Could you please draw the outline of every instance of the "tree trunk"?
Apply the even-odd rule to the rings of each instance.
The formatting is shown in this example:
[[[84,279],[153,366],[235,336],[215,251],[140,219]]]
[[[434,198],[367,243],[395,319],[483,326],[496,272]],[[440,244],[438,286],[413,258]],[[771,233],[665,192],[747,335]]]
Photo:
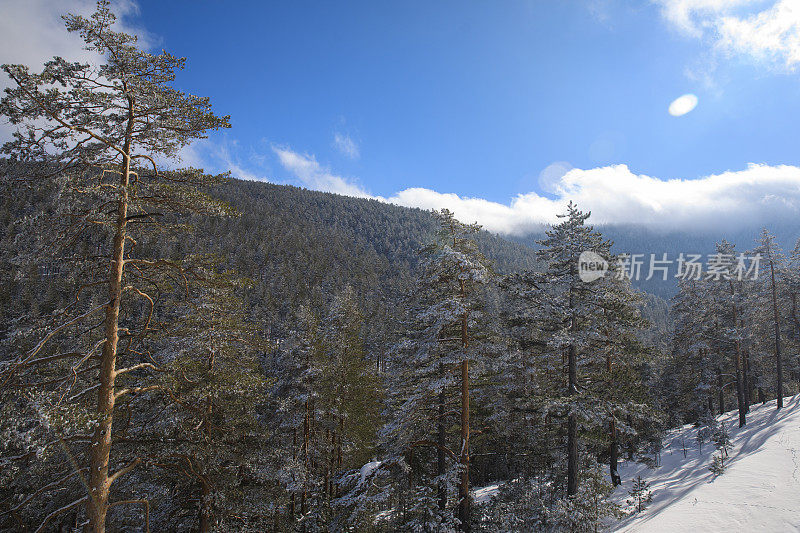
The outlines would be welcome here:
[[[726,412],[725,408],[724,395],[724,387],[722,374],[719,366],[716,370],[717,377],[718,399],[719,409],[719,413],[722,414]]]
[[[333,437],[329,428],[326,428],[324,441],[325,445],[324,470],[323,475],[323,491],[327,499],[332,495],[330,479],[331,481],[332,465],[332,460],[331,460],[333,444]]]
[[[744,391],[744,385],[742,375],[742,361],[739,341],[735,341],[735,360],[736,366],[735,383],[737,394],[737,403],[739,419],[739,427],[742,427],[746,425],[746,409]]]
[[[734,341],[735,353],[735,383],[737,394],[737,403],[739,419],[739,427],[743,427],[746,423],[746,410],[744,390],[745,385],[743,381],[742,368],[741,344],[738,338]],[[732,306],[732,314],[734,330],[739,326],[737,307],[734,302]],[[732,280],[729,280],[731,295],[735,295],[735,292]]]
[[[130,170],[130,137],[132,133],[133,121],[129,114],[127,137],[121,169],[120,188],[111,263],[109,274],[109,303],[106,308],[104,323],[105,339],[101,355],[99,374],[100,383],[97,399],[97,414],[98,418],[90,453],[89,498],[87,504],[87,511],[90,529],[95,533],[104,533],[106,529],[106,519],[111,482],[109,475],[109,464],[112,440],[112,429],[115,404],[115,391],[116,361],[119,336],[119,317],[121,304],[128,203],[128,189]]]
[[[337,468],[341,468],[343,465],[343,453],[342,440],[345,433],[344,420],[344,415],[338,415],[339,423],[338,425],[339,429],[339,434],[337,438],[337,460],[336,464]]]
[[[447,501],[446,484],[443,478],[445,471],[445,426],[444,422],[445,410],[445,393],[443,389],[439,394],[438,403],[437,440],[438,447],[437,450],[437,474],[440,478],[438,489],[438,505],[440,511],[444,511],[446,507]],[[441,364],[439,369],[442,370]]]
[[[303,483],[303,490],[301,498],[301,513],[304,517],[307,511],[308,483],[311,474],[310,461],[309,441],[310,439],[310,400],[306,398],[305,407],[305,413],[303,425],[303,449],[305,472]]]
[[[774,323],[775,349],[777,381],[777,409],[783,408],[783,388],[782,365],[782,360],[780,346],[780,326],[777,302],[777,295],[774,268],[774,262],[771,256],[770,259],[771,287]]]
[[[749,413],[751,401],[750,388],[749,386],[750,382],[750,372],[749,355],[749,351],[745,349],[743,352],[743,387],[744,399],[745,413]]]
[[[613,486],[615,487],[621,484],[621,479],[618,470],[618,450],[616,426],[616,421],[613,412],[610,413],[609,436],[609,468]],[[612,392],[612,357],[610,349],[606,357],[606,370],[608,377],[608,390]],[[607,330],[606,337],[609,342],[609,346],[611,345],[609,332]],[[605,309],[604,314],[605,317]]]
[[[737,367],[736,374],[736,384],[735,382],[737,393],[737,403],[739,419],[739,427],[742,427],[746,425],[746,411],[744,395],[741,372],[741,369]]]
[[[469,438],[470,434],[469,421],[469,362],[465,359],[461,364],[462,405],[461,420],[462,431],[461,432],[461,443],[460,462],[462,470],[461,475],[461,481],[459,491],[459,518],[461,522],[461,530],[468,533],[470,529],[470,511],[469,474],[470,459],[469,452]]]
[[[461,446],[459,458],[461,469],[461,478],[459,486],[459,504],[458,513],[461,531],[469,533],[471,527],[470,520],[471,500],[470,496],[469,473],[470,462],[469,447],[470,430],[469,379],[469,361],[466,357],[469,346],[469,337],[468,324],[469,312],[467,311],[461,316],[461,340],[462,348],[465,354],[465,358],[461,363]],[[466,291],[464,281],[460,279],[459,284],[460,297],[466,297]]]
[[[568,486],[567,491],[569,496],[577,494],[578,480],[577,472],[578,466],[578,444],[577,417],[571,410],[568,419],[568,430],[567,441],[568,453]],[[570,345],[568,356],[568,396],[574,395],[577,391],[577,355],[575,345]]]
[[[756,374],[752,366],[752,362],[749,349],[745,349],[745,358],[748,369],[748,378],[747,387],[749,392],[748,395],[749,403],[752,404],[756,403],[756,395],[757,391],[756,382]]]
[[[201,480],[202,498],[200,509],[199,533],[208,533],[211,529],[211,510],[208,502],[208,498],[210,494],[210,487],[205,481]]]
[[[290,496],[289,509],[290,520],[295,520],[296,508],[296,494],[293,490]],[[297,431],[298,430],[294,429],[292,435],[292,453],[296,453],[297,439]],[[294,482],[294,472],[292,475]]]
[[[612,413],[610,420],[610,441],[609,452],[610,476],[615,487],[621,484],[621,478],[618,472],[618,449],[616,425],[615,418]]]

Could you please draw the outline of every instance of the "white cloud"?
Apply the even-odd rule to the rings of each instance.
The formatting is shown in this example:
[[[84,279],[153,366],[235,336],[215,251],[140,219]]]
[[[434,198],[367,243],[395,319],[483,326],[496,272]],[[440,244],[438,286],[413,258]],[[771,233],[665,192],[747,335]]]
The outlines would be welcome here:
[[[157,160],[157,163],[161,164],[168,168],[191,166],[195,168],[200,168],[210,173],[221,173],[230,171],[232,176],[239,179],[255,181],[267,181],[266,173],[253,170],[253,167],[260,167],[259,161],[242,161],[238,141],[229,139],[226,134],[215,136],[213,140],[209,139],[200,139],[183,148],[177,156],[177,160]]]
[[[558,213],[562,211],[566,203],[559,200],[552,200],[533,193],[518,196],[508,205],[477,198],[464,197],[451,193],[440,193],[426,188],[410,188],[401,191],[388,198],[381,200],[407,207],[416,207],[424,209],[439,209],[446,208],[452,211],[458,219],[467,222],[478,222],[486,229],[497,233],[522,235],[540,227],[544,224],[555,220]]]
[[[334,174],[328,169],[319,164],[313,155],[303,154],[292,151],[289,147],[273,146],[273,150],[278,157],[281,165],[298,179],[302,185],[308,188],[322,191],[357,197],[372,197],[359,186],[341,177]]]
[[[723,18],[720,25],[720,44],[727,49],[761,58],[782,61],[787,68],[794,69],[800,64],[800,4],[795,0],[780,0],[771,8],[745,18],[729,16]]]
[[[313,156],[294,152],[288,148],[273,147],[281,164],[308,188],[383,201],[403,206],[427,209],[449,209],[465,222],[478,222],[490,231],[505,234],[523,235],[555,221],[570,200],[577,202],[580,208],[592,212],[592,222],[599,224],[633,224],[672,230],[717,230],[759,225],[800,216],[800,166],[750,164],[745,170],[725,172],[692,180],[680,179],[664,180],[632,172],[625,164],[590,169],[566,168],[567,163],[556,163],[547,181],[556,198],[549,198],[534,192],[518,195],[507,204],[423,188],[407,188],[387,197],[373,196],[357,185],[335,174],[318,163]]]
[[[796,0],[654,0],[661,8],[663,17],[680,31],[693,37],[706,39],[720,52],[745,55],[757,60],[775,64],[793,70],[800,64],[800,3]]]
[[[692,111],[698,105],[698,98],[693,94],[685,94],[674,100],[669,106],[668,111],[672,116],[682,116]]]
[[[348,135],[337,132],[334,136],[334,141],[333,143],[336,149],[344,155],[351,159],[356,160],[360,158],[360,152],[358,144]]]
[[[37,69],[54,56],[59,55],[71,60],[79,60],[89,62],[96,61],[97,57],[94,53],[83,49],[85,45],[78,35],[67,32],[61,17],[69,12],[88,16],[94,12],[97,3],[93,0],[61,0],[57,2],[50,0],[0,0],[0,11],[3,15],[0,19],[0,63],[24,64]],[[153,45],[153,37],[143,29],[130,24],[130,18],[136,16],[139,11],[138,5],[130,0],[114,1],[112,8],[118,17],[115,29],[139,35],[139,44],[147,49]]]
[[[587,170],[575,169],[568,171],[556,186],[557,198],[549,199],[534,192],[518,195],[507,205],[476,198],[466,198],[425,189],[406,189],[387,199],[391,203],[428,209],[447,207],[465,222],[477,221],[490,231],[508,234],[524,234],[546,223],[554,222],[569,200],[575,201],[582,209],[591,211],[593,223],[635,224],[664,229],[713,230],[763,224],[770,221],[800,216],[800,166],[772,166],[751,164],[746,170],[728,172],[692,180],[665,180],[632,173],[626,165],[616,165]]]
[[[54,56],[61,56],[68,60],[94,63],[98,63],[98,56],[94,53],[83,49],[85,45],[78,35],[68,33],[61,16],[68,13],[73,13],[89,16],[94,10],[97,3],[93,0],[61,0],[57,2],[50,0],[0,0],[0,64],[25,64],[35,71],[41,69],[44,63]],[[114,1],[112,8],[118,17],[116,30],[139,35],[139,44],[148,50],[153,46],[154,38],[143,29],[130,23],[130,19],[138,14],[138,4],[129,0]],[[0,139],[8,139],[12,130],[9,125],[0,121]],[[0,92],[11,82],[4,73],[0,72]]]
[[[655,0],[656,3],[661,5],[663,16],[672,24],[681,31],[699,38],[708,30],[712,30],[720,17],[726,13],[753,4],[764,3],[759,0]]]

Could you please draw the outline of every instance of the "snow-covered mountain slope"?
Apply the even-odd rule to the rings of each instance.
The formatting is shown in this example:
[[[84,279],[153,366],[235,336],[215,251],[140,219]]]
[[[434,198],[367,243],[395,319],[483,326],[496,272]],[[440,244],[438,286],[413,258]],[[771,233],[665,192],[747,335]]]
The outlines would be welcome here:
[[[719,417],[729,431],[732,444],[724,473],[716,477],[709,471],[716,448],[706,441],[701,450],[696,441],[697,429],[687,425],[668,433],[659,468],[652,469],[640,464],[624,464],[621,469],[624,484],[616,490],[613,497],[622,504],[628,499],[633,481],[638,475],[649,482],[653,500],[644,511],[622,520],[611,528],[616,531],[695,531],[699,532],[718,531],[764,531],[775,532],[800,531],[800,395],[784,398],[784,408],[777,412],[775,401],[752,407],[745,427],[738,428],[737,412],[733,411]]]

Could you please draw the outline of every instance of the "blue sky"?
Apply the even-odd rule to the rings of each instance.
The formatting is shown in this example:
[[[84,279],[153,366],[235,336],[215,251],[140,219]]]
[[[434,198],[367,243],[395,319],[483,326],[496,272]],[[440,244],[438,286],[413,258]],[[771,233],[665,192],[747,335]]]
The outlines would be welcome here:
[[[554,161],[565,161],[580,169],[625,162],[635,172],[667,178],[694,178],[721,171],[744,168],[747,163],[798,163],[796,126],[800,113],[800,80],[797,76],[765,71],[762,65],[734,59],[717,68],[712,85],[687,75],[688,69],[701,68],[709,47],[703,40],[688,38],[662,18],[659,5],[636,2],[595,7],[590,2],[238,2],[159,2],[140,0],[142,24],[160,38],[163,47],[190,58],[180,85],[211,98],[219,111],[232,114],[234,128],[227,137],[240,143],[235,153],[245,168],[277,178],[290,178],[268,152],[272,143],[313,155],[339,173],[357,178],[367,191],[385,196],[406,187],[425,187],[498,201],[538,188],[538,173]],[[698,95],[700,103],[692,113],[678,118],[666,113],[670,101],[687,92]],[[355,161],[335,149],[335,134],[350,136],[361,156]],[[251,158],[251,151],[268,159]]]
[[[701,189],[686,182],[732,173],[752,173],[749,163],[768,169],[783,168],[786,176],[775,178],[793,194],[800,157],[796,133],[800,110],[800,8],[795,0],[574,0],[562,2],[529,1],[276,2],[254,1],[227,2],[138,0],[137,5],[123,4],[123,23],[142,34],[149,46],[187,57],[187,69],[179,76],[178,86],[195,94],[210,96],[218,112],[232,115],[233,128],[186,153],[186,161],[217,171],[233,169],[235,175],[364,196],[375,195],[405,205],[452,208],[499,231],[511,231],[501,218],[537,208],[545,220],[554,207],[543,200],[564,201],[569,194],[589,200],[614,191],[589,189],[583,174],[602,171],[603,179],[641,187],[643,178],[684,183],[678,197]],[[687,92],[698,96],[698,106],[678,118],[667,113],[670,103]],[[647,201],[651,204],[663,196],[657,184]],[[19,7],[22,0],[0,0],[0,5]],[[574,167],[571,182],[560,175]],[[85,0],[68,0],[85,10]],[[515,206],[522,197],[533,203]],[[742,202],[741,189],[733,195]]]

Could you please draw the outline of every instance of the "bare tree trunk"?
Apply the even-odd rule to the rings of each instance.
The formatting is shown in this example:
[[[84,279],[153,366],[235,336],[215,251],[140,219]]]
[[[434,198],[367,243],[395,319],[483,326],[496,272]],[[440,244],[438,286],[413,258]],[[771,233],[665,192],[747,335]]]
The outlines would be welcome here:
[[[211,511],[209,507],[208,498],[210,494],[210,488],[207,482],[201,480],[202,498],[200,510],[199,533],[208,533],[211,529]]]
[[[745,349],[741,352],[743,352],[743,382],[742,386],[744,395],[744,399],[745,413],[749,413],[751,400],[750,389],[749,385],[750,383],[750,376],[749,351]]]
[[[305,413],[303,425],[303,448],[305,472],[303,483],[303,490],[301,498],[301,515],[305,516],[307,512],[308,481],[311,474],[309,445],[310,435],[310,400],[306,398],[305,407]]]
[[[621,484],[621,478],[618,472],[618,456],[619,454],[618,449],[616,425],[615,418],[612,413],[610,420],[610,441],[609,452],[610,474],[613,486],[617,486]]]
[[[724,395],[724,387],[722,374],[721,370],[718,366],[716,370],[717,378],[718,401],[719,405],[719,413],[722,414],[726,412],[725,408]]]
[[[741,371],[740,364],[741,364],[739,355],[737,352],[737,365],[735,382],[737,393],[737,403],[739,419],[739,427],[742,427],[746,425],[746,410]]]
[[[462,424],[460,462],[462,469],[459,493],[459,518],[461,522],[461,530],[467,533],[470,529],[470,511],[469,474],[470,459],[469,450],[469,438],[470,434],[469,421],[470,412],[469,399],[469,363],[466,359],[461,362],[462,401],[461,426]]]
[[[614,413],[610,412],[609,435],[609,471],[613,486],[615,487],[621,484],[621,478],[618,472],[618,450],[616,424]],[[610,349],[606,357],[606,371],[609,379],[608,390],[611,391],[613,383],[611,381],[612,377],[612,353]],[[606,330],[606,338],[611,346],[610,335]]]
[[[337,437],[336,458],[336,464],[337,470],[341,470],[343,466],[343,453],[342,440],[345,433],[344,429],[344,417],[339,415],[339,433]],[[335,487],[335,495],[337,498],[340,497],[340,488],[338,484]]]
[[[577,472],[578,466],[578,450],[577,417],[571,411],[568,417],[568,433],[567,437],[568,457],[568,495],[576,495],[578,486]],[[574,395],[577,391],[577,355],[575,345],[570,345],[568,356],[568,396]]]
[[[326,497],[328,498],[332,495],[330,480],[331,479],[332,467],[331,457],[333,442],[332,436],[329,428],[326,428],[324,441],[325,443],[325,457],[323,458],[324,464],[324,479],[323,490]]]
[[[748,370],[748,379],[747,383],[748,397],[749,404],[753,404],[756,403],[756,372],[753,370],[751,356],[749,349],[744,350],[745,355],[745,359]]]
[[[735,383],[737,394],[737,403],[739,419],[739,427],[746,425],[746,409],[744,391],[744,385],[742,375],[742,364],[740,348],[740,344],[738,340],[735,343],[735,362],[736,366]]]
[[[289,509],[290,520],[294,520],[296,511],[296,492],[293,490],[290,496]],[[292,434],[292,453],[296,453],[297,439],[297,432],[295,428]],[[292,474],[293,480],[294,482],[294,474]]]
[[[469,451],[470,426],[469,381],[469,360],[465,358],[461,363],[461,447],[459,457],[459,461],[461,468],[461,477],[459,487],[459,504],[458,513],[461,531],[468,533],[471,527],[470,520],[471,503],[469,477],[470,458]],[[469,335],[468,326],[469,312],[467,311],[461,316],[461,343],[464,352],[466,355],[469,347]],[[462,298],[466,297],[466,291],[464,281],[460,279],[459,284],[460,294]]]
[[[735,383],[737,394],[737,403],[739,419],[739,427],[743,427],[746,423],[746,410],[744,390],[745,385],[743,381],[742,370],[741,342],[738,338],[734,341],[735,353]],[[739,325],[737,308],[734,302],[732,306],[732,315],[734,329]],[[735,293],[732,280],[728,280],[732,297]]]
[[[109,464],[112,440],[112,428],[116,396],[115,391],[116,363],[119,334],[119,316],[121,303],[128,204],[128,190],[130,170],[130,141],[133,125],[131,101],[120,179],[120,195],[118,202],[111,264],[109,274],[109,303],[106,308],[104,324],[105,336],[101,357],[99,376],[100,383],[97,399],[97,424],[90,452],[90,466],[89,497],[87,501],[87,511],[90,529],[95,533],[104,533],[106,529],[106,519],[111,482],[109,475]]]
[[[771,287],[774,322],[775,348],[777,383],[777,409],[783,408],[783,388],[782,361],[780,345],[780,326],[777,299],[777,294],[774,269],[774,259],[770,256]]]
[[[437,437],[437,474],[440,478],[438,489],[438,504],[440,512],[446,509],[447,500],[446,484],[443,478],[445,471],[445,426],[444,422],[445,410],[445,391],[443,390],[439,393],[438,404]],[[443,368],[440,363],[440,375],[443,375]]]

